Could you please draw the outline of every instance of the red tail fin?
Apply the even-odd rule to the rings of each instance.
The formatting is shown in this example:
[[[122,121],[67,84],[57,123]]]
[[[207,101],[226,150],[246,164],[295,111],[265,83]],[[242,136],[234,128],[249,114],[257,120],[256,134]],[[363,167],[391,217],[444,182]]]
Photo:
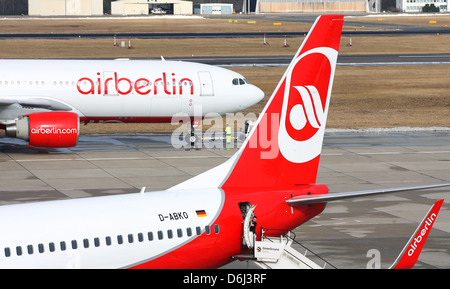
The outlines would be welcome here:
[[[343,15],[327,15],[318,17],[306,38],[296,54],[260,116],[251,134],[236,154],[225,163],[170,189],[203,188],[220,187],[224,188],[241,187],[252,188],[290,186],[297,184],[315,184],[325,127],[343,23]]]
[[[430,210],[416,230],[409,241],[406,245],[403,250],[394,263],[391,267],[393,269],[408,269],[413,267],[417,261],[431,229],[435,221],[444,200],[436,201]]]
[[[285,73],[261,115],[251,135],[236,158],[233,169],[222,187],[272,187],[284,185],[307,184],[315,183],[325,127],[339,46],[343,22],[343,15],[326,15],[318,18]]]

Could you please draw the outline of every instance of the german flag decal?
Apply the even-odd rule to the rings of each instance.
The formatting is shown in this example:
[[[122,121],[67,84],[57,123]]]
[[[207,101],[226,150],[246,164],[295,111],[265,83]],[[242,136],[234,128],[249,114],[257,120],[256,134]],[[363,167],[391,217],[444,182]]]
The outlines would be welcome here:
[[[206,217],[207,215],[205,210],[196,210],[196,213],[198,217]]]

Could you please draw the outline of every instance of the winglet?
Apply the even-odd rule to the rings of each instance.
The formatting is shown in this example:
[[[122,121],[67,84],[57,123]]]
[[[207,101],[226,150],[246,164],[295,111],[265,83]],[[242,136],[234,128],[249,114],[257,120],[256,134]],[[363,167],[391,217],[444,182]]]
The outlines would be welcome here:
[[[417,261],[431,229],[436,219],[438,213],[441,207],[444,200],[436,201],[418,227],[396,260],[390,268],[391,269],[409,269],[413,267]]]

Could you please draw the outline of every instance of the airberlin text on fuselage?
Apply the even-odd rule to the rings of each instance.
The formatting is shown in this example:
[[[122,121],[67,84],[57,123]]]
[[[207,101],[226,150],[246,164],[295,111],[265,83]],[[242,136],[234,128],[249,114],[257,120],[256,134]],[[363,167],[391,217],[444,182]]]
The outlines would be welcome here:
[[[113,93],[117,93],[123,95],[128,95],[133,91],[141,95],[146,95],[152,92],[154,95],[158,94],[158,88],[162,94],[163,93],[167,95],[183,95],[183,86],[187,92],[188,88],[190,95],[193,95],[194,89],[194,85],[191,79],[187,78],[176,79],[175,73],[171,73],[171,78],[167,79],[166,73],[162,73],[162,77],[157,78],[152,81],[144,77],[138,78],[133,81],[126,77],[120,77],[117,72],[113,72],[113,77],[105,77],[102,82],[99,71],[97,74],[97,78],[92,79],[88,77],[82,77],[77,82],[77,89],[80,93],[85,95],[92,94],[103,94],[107,95]]]

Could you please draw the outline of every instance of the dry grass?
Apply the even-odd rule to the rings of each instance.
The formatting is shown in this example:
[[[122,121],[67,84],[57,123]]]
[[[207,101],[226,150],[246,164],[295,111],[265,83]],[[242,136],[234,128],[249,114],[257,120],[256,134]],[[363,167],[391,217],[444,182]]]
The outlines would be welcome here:
[[[450,66],[444,65],[437,65],[433,66],[382,66],[360,67],[337,67],[327,124],[327,128],[347,128],[396,127],[400,126],[419,127],[450,127],[450,98],[448,94],[450,86],[447,76],[450,72]],[[248,68],[236,68],[232,69],[246,76],[249,81],[262,89],[266,95],[263,101],[244,111],[244,115],[251,113],[259,114],[270,97],[285,69],[280,67],[274,68],[252,67]],[[163,132],[172,131],[175,127],[169,124],[91,124],[82,127],[82,133],[98,133],[99,131],[107,133],[122,132]]]
[[[421,127],[436,126],[450,126],[450,98],[448,94],[450,86],[447,76],[450,72],[450,66],[444,65],[434,66],[386,66],[364,67],[337,67],[327,124],[328,128],[357,128],[380,127],[413,126]],[[243,113],[261,111],[284,72],[284,68],[240,68],[235,70],[245,75],[252,82],[265,91],[266,96],[263,101]]]
[[[352,37],[352,47],[346,45],[349,43],[349,37],[342,37],[339,54],[343,55],[346,54],[415,54],[438,53],[449,53],[450,41],[450,35],[407,35],[403,36],[364,36]]]
[[[156,18],[129,19],[125,18],[103,19],[67,19],[45,20],[44,18],[36,20],[20,20],[16,19],[0,20],[0,32],[5,33],[109,33],[138,32],[241,32],[253,32],[264,31],[268,32],[291,31],[308,31],[311,25],[307,23],[282,22],[266,21],[261,20],[255,21],[251,21],[244,19],[229,22],[229,19],[203,19],[199,18],[185,19]],[[274,23],[281,23],[281,25],[274,25]]]
[[[123,57],[127,58],[140,57],[181,56],[179,57],[193,56],[244,55],[271,55],[282,54],[293,55],[298,48],[297,44],[287,48],[283,47],[283,39],[268,39],[273,45],[263,45],[263,37],[259,38],[247,38],[241,39],[236,38],[214,39],[131,39],[132,49],[128,49],[128,39],[117,39],[118,47],[113,47],[113,39],[81,39],[59,40],[24,39],[10,40],[0,40],[0,58],[94,58],[98,57],[107,58],[116,58]],[[120,47],[121,41],[125,41],[125,48]],[[301,44],[302,39],[294,41]]]
[[[366,67],[337,67],[327,127],[332,128],[352,128],[414,126],[443,126],[450,127],[450,98],[448,94],[450,87],[448,76],[450,72],[450,66],[444,65],[434,66],[388,66]],[[262,37],[250,39],[137,39],[132,40],[133,49],[114,47],[112,39],[30,40],[0,40],[0,58],[93,58],[97,57],[114,58],[118,57],[201,56],[230,55],[293,55],[304,38],[288,38],[289,48],[283,47],[283,39],[269,38],[270,45],[262,45]],[[93,20],[73,21],[47,20],[49,21],[21,21],[0,21],[0,28],[13,33],[15,29],[20,31],[32,23],[34,31],[45,31],[64,32],[76,30],[81,32],[95,28],[100,32],[119,31],[119,28],[129,31],[255,31],[271,29],[282,29],[286,31],[309,30],[310,24],[284,23],[280,26],[276,26],[270,21],[249,24],[244,21],[229,24],[227,20],[204,21],[184,20],[162,20],[158,21],[136,20],[125,22],[113,21],[106,27],[100,27],[98,22]],[[352,37],[352,47],[347,46],[349,39],[344,36],[341,42],[340,54],[424,53],[447,53],[450,46],[450,36],[435,36],[426,36]],[[259,114],[284,72],[285,68],[273,68],[250,67],[232,69],[242,74],[251,82],[261,88],[266,94],[265,100],[242,113],[252,112]],[[168,132],[175,128],[169,124],[92,124],[82,127],[81,133],[154,132]]]
[[[447,76],[450,72],[450,66],[444,65],[436,65],[434,66],[387,66],[365,67],[338,67],[336,73],[332,99],[330,105],[328,127],[346,128],[390,127],[405,126],[420,127],[441,126],[450,127],[450,98],[448,94],[450,90],[450,83]]]
[[[284,47],[284,38],[268,38],[269,45],[263,45],[263,36],[259,38],[233,38],[211,39],[131,39],[132,49],[128,49],[128,39],[116,39],[119,45],[121,41],[125,41],[125,48],[113,46],[113,39],[70,39],[66,40],[54,39],[14,39],[0,39],[0,58],[94,58],[98,57],[109,58],[158,57],[162,55],[166,57],[175,56],[183,57],[196,56],[217,56],[222,55],[226,56],[239,55],[294,55],[304,38],[287,38],[288,47]],[[448,53],[450,45],[450,35],[422,35],[418,36],[392,36],[352,37],[352,47],[347,46],[350,37],[342,37],[340,49],[340,55],[351,54],[415,53]]]

